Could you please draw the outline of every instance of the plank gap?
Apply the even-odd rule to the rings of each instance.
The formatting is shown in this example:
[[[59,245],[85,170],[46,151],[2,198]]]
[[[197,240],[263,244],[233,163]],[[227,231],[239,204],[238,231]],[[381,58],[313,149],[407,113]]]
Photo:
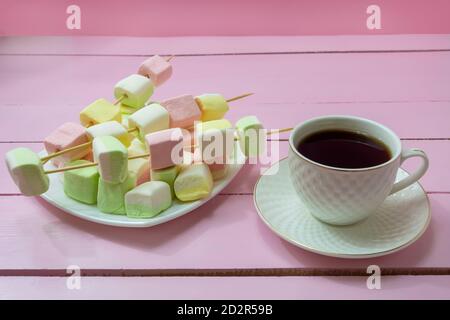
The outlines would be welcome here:
[[[175,55],[177,57],[198,57],[221,56],[243,56],[266,55],[292,55],[327,54],[356,54],[379,53],[429,53],[450,52],[450,49],[391,49],[379,50],[373,49],[375,50],[334,50],[288,51],[260,52],[245,52],[229,53],[231,52],[223,53],[186,53],[178,54],[170,52],[171,53],[156,53],[134,54],[94,54],[72,53],[0,53],[0,56],[66,56],[73,57],[71,56],[90,57],[148,57],[157,54],[162,56]]]
[[[289,276],[303,276],[307,277],[324,276],[368,276],[366,268],[347,268],[343,269],[337,268],[255,268],[253,269],[151,269],[81,269],[80,274],[84,277],[253,277],[258,276],[263,277],[276,276],[280,277]],[[68,273],[65,269],[4,269],[0,271],[0,277],[66,277],[71,276],[71,272]],[[436,275],[440,276],[450,275],[450,268],[441,267],[427,268],[381,268],[381,274],[384,276],[402,276],[406,275],[411,276]]]

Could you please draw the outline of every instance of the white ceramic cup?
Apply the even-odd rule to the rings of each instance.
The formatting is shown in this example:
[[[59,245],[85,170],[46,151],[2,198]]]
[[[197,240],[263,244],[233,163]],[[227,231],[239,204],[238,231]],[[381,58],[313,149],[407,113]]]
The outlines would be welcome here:
[[[292,130],[289,140],[289,154],[288,159],[291,179],[298,195],[310,211],[312,215],[324,222],[337,225],[348,225],[363,220],[373,213],[382,202],[390,195],[409,186],[422,177],[428,168],[428,158],[422,150],[402,148],[401,141],[395,133],[386,127],[373,121],[362,118],[350,116],[326,116],[311,119],[300,124]],[[315,162],[303,156],[296,148],[302,139],[316,132],[332,129],[344,130],[364,134],[380,140],[390,149],[391,159],[382,164],[368,168],[348,169],[332,167]],[[420,157],[423,161],[417,170],[401,181],[395,182],[397,172],[401,164],[407,159],[413,157]]]

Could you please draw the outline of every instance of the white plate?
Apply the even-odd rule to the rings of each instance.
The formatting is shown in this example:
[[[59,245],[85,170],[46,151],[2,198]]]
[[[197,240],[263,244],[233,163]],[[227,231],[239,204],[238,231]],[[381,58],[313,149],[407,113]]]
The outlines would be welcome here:
[[[172,206],[156,217],[144,219],[137,219],[129,218],[125,215],[120,215],[108,214],[100,212],[95,205],[87,205],[72,199],[66,196],[63,190],[62,173],[49,174],[50,184],[49,190],[40,197],[56,207],[70,214],[86,220],[102,224],[121,227],[151,227],[174,219],[184,215],[194,210],[211,199],[223,190],[233,179],[241,169],[246,160],[236,142],[235,149],[235,159],[234,164],[228,164],[227,176],[215,182],[212,192],[209,197],[197,201],[189,202],[182,202],[175,199]],[[55,169],[55,167],[49,162],[44,165],[45,170]],[[41,158],[46,155],[46,151],[40,151]]]
[[[344,258],[370,258],[390,254],[406,247],[415,242],[425,231],[430,221],[431,215],[427,196],[419,183],[415,183],[409,187],[389,196],[376,212],[364,221],[348,226],[333,226],[320,221],[313,217],[308,211],[297,195],[290,181],[288,161],[284,159],[267,170],[255,185],[254,196],[254,202],[260,217],[271,230],[287,241],[303,249],[323,255]],[[408,175],[404,170],[398,169],[397,180]]]

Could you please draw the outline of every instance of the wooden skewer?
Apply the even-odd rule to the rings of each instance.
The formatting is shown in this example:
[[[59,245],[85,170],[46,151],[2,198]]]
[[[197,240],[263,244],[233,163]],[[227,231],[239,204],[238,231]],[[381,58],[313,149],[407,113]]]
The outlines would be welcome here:
[[[44,171],[45,174],[49,174],[67,171],[72,170],[85,168],[97,166],[99,164],[96,162],[92,162],[94,163],[90,163],[77,165],[65,167],[60,168],[51,170]],[[145,158],[150,156],[149,152],[145,154],[128,157],[128,160],[138,159],[139,158]]]
[[[170,62],[175,56],[176,55],[172,55],[166,58],[167,63],[168,62]]]
[[[116,105],[120,103],[125,97],[126,99],[126,94],[123,94],[123,95],[114,101],[113,104]]]
[[[139,128],[137,127],[133,127],[135,128],[129,129],[126,131],[129,133],[131,133],[139,130]]]
[[[267,135],[271,135],[276,133],[280,133],[287,132],[293,130],[293,128],[291,127],[288,128],[278,129],[271,130],[267,132]]]
[[[92,143],[92,141],[90,141],[76,146],[65,149],[59,151],[48,155],[42,158],[41,159],[42,162],[45,163],[49,160],[53,158],[69,152],[80,149],[86,147],[90,146]]]
[[[226,102],[230,102],[234,101],[250,96],[254,94],[255,93],[245,93],[247,94],[243,94],[232,98],[226,100]]]
[[[75,150],[82,149],[82,148],[90,146],[92,143],[92,141],[91,141],[75,146],[65,149],[59,151],[48,155],[40,159],[44,163],[53,158],[67,153]],[[137,127],[127,130],[129,134],[130,133],[137,131],[138,131],[138,128]]]

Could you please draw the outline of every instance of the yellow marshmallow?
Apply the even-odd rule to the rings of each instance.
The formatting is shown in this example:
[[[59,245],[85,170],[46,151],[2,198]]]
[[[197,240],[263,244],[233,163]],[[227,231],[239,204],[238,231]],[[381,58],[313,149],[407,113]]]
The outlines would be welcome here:
[[[119,106],[115,105],[104,99],[98,99],[83,109],[80,113],[80,121],[83,126],[88,127],[96,124],[101,123],[108,121],[114,121],[121,122],[121,111]]]
[[[229,109],[228,104],[224,97],[218,94],[205,94],[195,97],[197,103],[202,112],[201,121],[208,121],[222,119]]]
[[[186,167],[184,167],[175,180],[174,184],[174,188],[175,194],[178,199],[182,201],[192,201],[201,199],[207,197],[211,193],[213,186],[213,179],[210,171],[207,165],[203,163],[197,163]]]

